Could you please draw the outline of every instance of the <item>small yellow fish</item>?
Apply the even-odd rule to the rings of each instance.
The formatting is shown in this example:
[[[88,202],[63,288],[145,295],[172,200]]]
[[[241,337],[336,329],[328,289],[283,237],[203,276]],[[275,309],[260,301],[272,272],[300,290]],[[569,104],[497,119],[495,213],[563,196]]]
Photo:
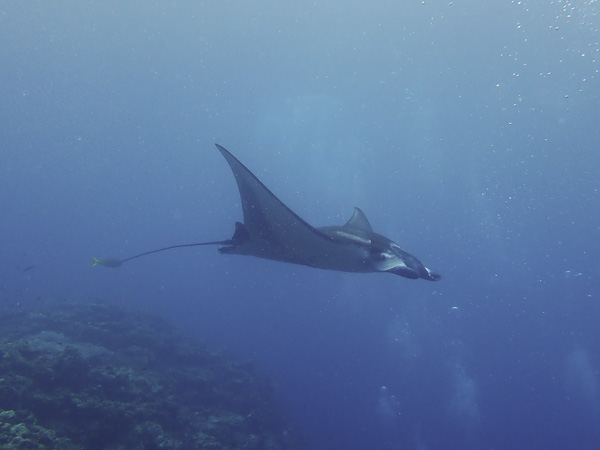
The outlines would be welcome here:
[[[105,267],[114,268],[118,267],[121,265],[121,261],[113,258],[108,258],[100,260],[96,259],[97,258],[92,257],[94,263],[90,266],[93,267],[97,265],[101,265]]]

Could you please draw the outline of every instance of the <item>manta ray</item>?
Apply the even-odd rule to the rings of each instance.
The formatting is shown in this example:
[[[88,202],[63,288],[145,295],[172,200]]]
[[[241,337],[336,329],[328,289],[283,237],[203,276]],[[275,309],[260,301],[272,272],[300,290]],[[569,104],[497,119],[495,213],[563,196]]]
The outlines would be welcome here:
[[[393,241],[373,231],[368,219],[361,209],[355,207],[351,218],[342,226],[313,227],[288,207],[277,197],[244,165],[226,149],[219,144],[215,144],[228,163],[236,180],[241,199],[244,223],[236,222],[233,237],[227,240],[176,245],[146,252],[121,260],[111,258],[100,260],[94,258],[92,266],[119,267],[122,263],[142,256],[175,248],[208,245],[222,245],[218,250],[221,254],[234,254],[252,256],[277,261],[308,266],[315,268],[347,272],[386,272],[412,279],[439,280],[441,276],[427,268],[415,257],[404,250]]]

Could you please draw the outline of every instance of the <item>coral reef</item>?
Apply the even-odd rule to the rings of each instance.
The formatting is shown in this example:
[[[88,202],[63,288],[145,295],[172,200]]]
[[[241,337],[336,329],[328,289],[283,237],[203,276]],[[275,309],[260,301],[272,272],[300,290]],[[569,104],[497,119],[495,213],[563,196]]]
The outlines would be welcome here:
[[[239,362],[190,342],[165,322],[155,317],[102,304],[81,305],[73,304],[46,310],[14,313],[0,318],[0,448],[113,449],[299,449],[298,442],[287,433],[272,405],[271,392],[267,380],[256,373],[249,364]]]

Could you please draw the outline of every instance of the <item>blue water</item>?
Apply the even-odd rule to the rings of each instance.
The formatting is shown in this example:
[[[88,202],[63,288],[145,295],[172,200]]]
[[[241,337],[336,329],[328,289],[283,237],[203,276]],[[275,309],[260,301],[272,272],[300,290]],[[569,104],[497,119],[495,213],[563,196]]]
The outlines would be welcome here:
[[[226,347],[268,373],[291,429],[305,436],[310,449],[565,448],[591,449],[600,446],[599,268],[600,231],[600,3],[593,1],[337,2],[280,2],[6,2],[0,5],[0,311],[51,305],[60,300],[112,302],[158,313],[213,347]],[[215,141],[229,149],[292,209],[314,226],[343,224],[357,205],[363,209],[376,231],[394,240],[444,277],[440,282],[414,281],[387,274],[353,274],[324,271],[247,257],[219,255],[212,246],[175,250],[128,262],[118,269],[90,268],[91,256],[123,258],[167,245],[231,238],[234,222],[243,218],[232,172],[214,146]]]

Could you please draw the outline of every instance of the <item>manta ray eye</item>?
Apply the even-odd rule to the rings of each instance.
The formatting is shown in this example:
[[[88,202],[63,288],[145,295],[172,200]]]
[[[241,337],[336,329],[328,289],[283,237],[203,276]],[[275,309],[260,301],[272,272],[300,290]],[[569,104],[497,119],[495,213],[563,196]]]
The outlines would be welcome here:
[[[388,255],[384,253],[380,253],[376,254],[376,259],[379,261],[385,261],[388,257]]]

